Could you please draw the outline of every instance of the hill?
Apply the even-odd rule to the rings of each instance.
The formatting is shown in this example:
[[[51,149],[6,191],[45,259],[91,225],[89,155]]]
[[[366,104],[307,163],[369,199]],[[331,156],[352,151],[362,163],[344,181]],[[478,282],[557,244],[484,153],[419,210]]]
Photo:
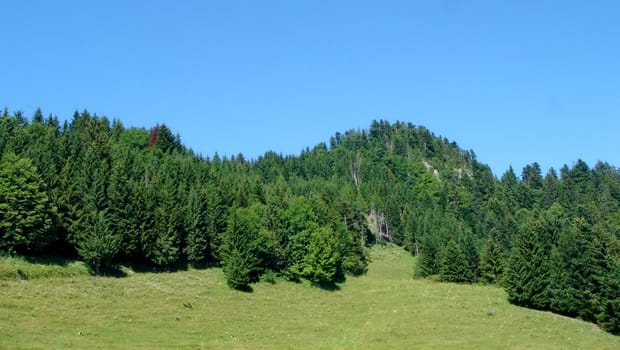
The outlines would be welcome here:
[[[125,128],[121,121],[81,112],[61,125],[55,116],[44,117],[38,109],[30,122],[21,112],[10,116],[6,108],[0,119],[0,254],[32,256],[53,254],[84,261],[93,274],[115,274],[118,265],[141,264],[163,272],[191,266],[221,266],[229,287],[249,291],[257,281],[274,276],[333,289],[337,283],[365,273],[369,262],[368,249],[378,242],[392,242],[419,257],[415,275],[450,282],[503,284],[510,303],[535,309],[548,310],[596,323],[611,333],[620,333],[620,170],[602,161],[592,167],[580,160],[543,176],[537,162],[524,167],[519,177],[511,167],[498,180],[486,164],[478,161],[474,153],[413,123],[373,121],[368,129],[337,133],[328,141],[288,157],[269,151],[254,161],[242,156],[205,158],[192,152],[165,124],[147,128]]]
[[[125,278],[96,277],[80,274],[70,277],[45,277],[28,280],[0,279],[0,349],[88,348],[93,349],[183,348],[226,349],[274,349],[295,348],[318,349],[384,349],[388,348],[459,349],[617,349],[620,345],[620,338],[607,334],[592,324],[548,313],[513,306],[506,301],[506,292],[491,286],[450,284],[411,279],[415,258],[400,248],[391,245],[373,247],[367,275],[350,279],[333,291],[280,280],[275,284],[257,283],[252,294],[228,289],[222,269],[190,270],[171,273],[132,273]]]

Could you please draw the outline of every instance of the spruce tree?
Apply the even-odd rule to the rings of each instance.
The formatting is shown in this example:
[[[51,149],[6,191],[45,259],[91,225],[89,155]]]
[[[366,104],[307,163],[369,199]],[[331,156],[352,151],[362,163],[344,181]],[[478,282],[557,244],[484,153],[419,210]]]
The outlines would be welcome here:
[[[505,283],[509,301],[515,304],[540,309],[546,309],[549,304],[547,288],[549,284],[549,256],[547,256],[538,234],[540,227],[539,222],[529,222],[523,227],[518,234],[507,266]]]
[[[438,274],[440,270],[440,266],[439,262],[440,258],[440,243],[439,238],[434,235],[427,235],[422,238],[421,242],[420,253],[417,261],[415,273],[416,277],[427,277]]]
[[[188,205],[186,211],[186,244],[186,252],[188,261],[193,264],[200,264],[205,262],[209,256],[209,246],[210,244],[206,229],[206,223],[205,210],[206,208],[204,199],[198,189],[192,188],[189,193]]]
[[[480,267],[482,280],[487,283],[493,284],[501,282],[503,276],[505,265],[504,255],[500,245],[495,238],[492,231],[487,241],[483,251],[481,265]]]
[[[0,251],[11,253],[15,251],[21,251],[26,252],[43,248],[50,241],[49,236],[52,225],[52,215],[54,210],[45,191],[43,183],[31,161],[26,158],[19,158],[13,152],[5,154],[0,162]]]
[[[553,255],[553,265],[550,288],[551,294],[551,306],[554,311],[572,316],[577,316],[588,321],[595,321],[600,311],[601,302],[604,286],[610,273],[607,258],[608,252],[606,248],[607,244],[598,226],[593,228],[582,218],[576,218],[570,228],[563,233]]]
[[[469,273],[470,278],[468,282],[476,282],[480,277],[480,256],[475,242],[472,234],[467,234],[463,240],[461,244],[463,252],[466,256],[467,266],[470,272]]]
[[[78,209],[79,216],[77,227],[80,231],[75,233],[77,237],[76,248],[78,253],[94,270],[96,274],[100,273],[102,267],[109,267],[120,251],[120,245],[122,238],[119,233],[115,231],[111,225],[107,195],[109,171],[106,160],[97,159],[95,152],[88,150],[85,157],[85,163],[90,165],[83,169],[83,176],[79,179],[82,201]]]
[[[249,284],[257,279],[260,268],[259,250],[260,244],[260,239],[257,215],[249,209],[241,208],[232,212],[228,220],[227,228],[223,235],[222,240],[221,254],[223,270],[229,287],[236,289],[244,290],[249,288]]]
[[[303,276],[312,282],[318,284],[328,284],[334,282],[339,268],[341,264],[341,257],[339,253],[336,240],[333,232],[325,226],[314,230],[309,234],[310,238],[306,253],[303,259],[302,271],[301,272]]]
[[[207,251],[208,256],[204,257],[206,261],[212,263],[217,263],[220,261],[219,250],[221,243],[221,234],[225,231],[227,223],[227,209],[223,206],[221,196],[217,187],[213,183],[209,182],[206,185],[204,190],[205,196],[205,234],[209,243]]]
[[[440,267],[440,280],[446,282],[471,282],[473,279],[473,274],[470,268],[467,257],[458,243],[454,239],[450,239],[444,248],[441,254]]]
[[[101,268],[110,267],[114,259],[120,251],[121,237],[111,230],[110,224],[106,210],[99,211],[91,220],[93,221],[88,225],[88,231],[84,233],[82,239],[78,242],[77,251],[87,264],[91,266],[96,274],[101,274]]]
[[[601,297],[601,305],[599,314],[597,316],[597,321],[603,329],[613,334],[620,335],[620,261],[617,255],[615,256],[611,253],[606,256],[608,267],[608,271],[603,281]]]

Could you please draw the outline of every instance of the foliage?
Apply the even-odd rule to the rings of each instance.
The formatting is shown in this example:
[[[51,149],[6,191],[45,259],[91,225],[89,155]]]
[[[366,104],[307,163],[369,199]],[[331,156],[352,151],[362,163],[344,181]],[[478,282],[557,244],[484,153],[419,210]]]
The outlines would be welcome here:
[[[51,230],[53,209],[45,192],[43,183],[31,161],[26,158],[21,158],[12,153],[6,153],[0,162],[0,251],[11,253],[15,251],[21,251],[25,252],[39,249],[51,240],[49,236]]]
[[[519,305],[541,309],[545,309],[549,304],[547,290],[549,282],[549,256],[547,256],[540,238],[539,232],[540,227],[538,222],[530,222],[521,230],[517,236],[514,248],[510,257],[506,271],[506,279],[505,283],[509,301]]]
[[[303,266],[301,270],[302,276],[315,283],[321,284],[334,282],[338,269],[341,264],[341,258],[339,253],[335,236],[328,228],[319,228],[309,233],[310,238],[306,253],[303,260]]]
[[[460,245],[455,240],[450,239],[443,250],[440,262],[440,279],[445,282],[470,282],[474,279],[473,274],[469,266],[467,257]]]
[[[336,134],[328,141],[289,156],[268,152],[254,160],[240,155],[206,158],[193,152],[163,123],[150,128],[127,128],[120,122],[82,110],[63,123],[37,109],[30,121],[21,111],[10,115],[6,107],[0,118],[0,251],[10,254],[58,254],[68,257],[82,256],[94,269],[117,263],[142,263],[165,269],[191,264],[197,266],[223,266],[232,286],[245,289],[267,271],[294,280],[307,279],[318,284],[341,282],[350,274],[365,274],[369,263],[368,247],[376,242],[394,242],[419,258],[414,273],[420,277],[436,276],[447,281],[504,283],[511,302],[595,321],[612,332],[618,332],[618,269],[620,228],[620,171],[602,161],[592,166],[580,160],[557,171],[550,169],[545,175],[537,162],[524,167],[519,177],[511,167],[497,180],[489,167],[478,161],[475,153],[412,123],[374,120],[367,130],[351,130]]]
[[[480,267],[482,280],[487,283],[500,283],[503,275],[505,267],[504,255],[499,244],[495,239],[493,234],[491,234],[486,243],[483,253]]]
[[[248,289],[250,283],[257,279],[261,264],[260,258],[261,238],[259,233],[258,216],[251,209],[240,209],[234,211],[229,218],[227,229],[223,235],[221,252],[223,269],[229,286],[236,289]]]
[[[94,217],[89,229],[89,232],[85,233],[84,238],[79,241],[77,249],[79,254],[87,263],[95,269],[95,273],[99,274],[102,267],[110,267],[114,258],[116,257],[120,250],[120,236],[112,231],[107,217],[105,212],[101,211]]]

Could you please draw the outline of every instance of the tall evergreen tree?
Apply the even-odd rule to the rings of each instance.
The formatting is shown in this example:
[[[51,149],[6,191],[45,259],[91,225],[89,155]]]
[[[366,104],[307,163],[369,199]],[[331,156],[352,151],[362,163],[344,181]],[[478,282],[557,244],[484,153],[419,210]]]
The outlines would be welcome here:
[[[97,212],[87,227],[88,231],[84,233],[83,237],[78,243],[77,250],[80,255],[94,270],[95,274],[101,274],[101,268],[110,267],[120,250],[121,236],[115,232],[112,231],[106,210],[102,210]]]
[[[44,189],[44,185],[31,161],[26,158],[21,158],[10,152],[5,154],[0,162],[0,251],[10,252],[21,251],[26,252],[41,249],[52,240],[49,236],[52,225],[52,217],[54,210]]]
[[[247,289],[250,283],[256,280],[260,269],[260,252],[258,248],[260,247],[259,220],[256,213],[248,209],[242,208],[232,212],[229,218],[226,231],[223,233],[221,252],[223,269],[229,286],[235,289]]]
[[[600,312],[597,316],[598,323],[607,331],[620,336],[620,262],[618,256],[611,253],[606,256],[608,266],[607,273],[604,277],[601,296],[601,305]]]
[[[319,284],[332,283],[334,282],[341,264],[341,256],[338,250],[337,242],[334,234],[329,228],[321,227],[309,233],[309,241],[303,261],[301,272],[303,276],[312,282]]]
[[[200,264],[206,262],[210,255],[209,250],[210,246],[209,237],[207,233],[207,220],[205,216],[206,212],[206,207],[204,198],[198,189],[193,188],[189,193],[189,197],[188,206],[186,212],[186,227],[187,237],[186,252],[188,261],[194,264]]]
[[[505,283],[509,301],[515,304],[540,309],[544,309],[548,307],[549,301],[547,289],[549,284],[549,256],[546,255],[545,250],[539,236],[540,224],[537,220],[526,224],[520,231],[516,238],[515,244],[507,266]]]
[[[473,279],[473,274],[471,270],[466,256],[461,247],[454,239],[450,239],[444,248],[441,254],[440,267],[440,271],[439,271],[441,280],[445,282],[471,282]]]
[[[480,268],[481,272],[481,277],[484,282],[493,284],[501,282],[504,273],[505,263],[504,254],[500,245],[497,241],[495,237],[497,235],[492,232],[489,236],[483,251]]]
[[[464,253],[466,257],[467,266],[470,272],[469,271],[470,278],[468,282],[473,282],[477,281],[480,277],[480,255],[475,241],[472,234],[467,234],[462,240],[461,246]]]

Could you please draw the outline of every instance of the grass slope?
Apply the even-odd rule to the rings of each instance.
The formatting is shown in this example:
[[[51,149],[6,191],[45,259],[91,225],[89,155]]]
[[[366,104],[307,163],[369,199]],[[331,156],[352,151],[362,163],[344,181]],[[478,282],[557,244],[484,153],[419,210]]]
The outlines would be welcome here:
[[[57,349],[183,349],[275,349],[284,348],[333,349],[439,349],[620,349],[620,338],[602,332],[594,325],[544,312],[533,311],[507,304],[505,292],[495,287],[447,284],[411,279],[414,259],[399,247],[373,247],[371,266],[366,276],[348,279],[337,291],[326,291],[299,283],[255,284],[253,293],[236,292],[227,289],[221,269],[193,270],[171,273],[138,273],[122,278],[92,277],[81,274],[25,280],[10,278],[0,278],[0,348]],[[7,270],[5,259],[0,262],[0,270]]]

